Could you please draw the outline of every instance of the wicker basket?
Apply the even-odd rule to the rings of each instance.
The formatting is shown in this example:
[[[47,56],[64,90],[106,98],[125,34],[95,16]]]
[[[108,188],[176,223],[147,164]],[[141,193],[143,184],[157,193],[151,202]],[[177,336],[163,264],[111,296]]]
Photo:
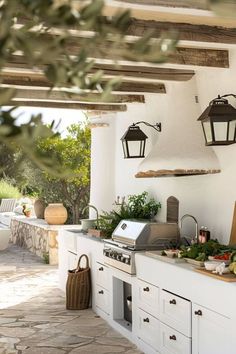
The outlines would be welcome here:
[[[91,282],[90,275],[89,260],[87,255],[84,254],[79,257],[77,268],[72,270],[68,270],[68,275],[66,287],[66,308],[70,310],[80,310],[88,308],[89,306],[91,290]],[[80,266],[81,260],[84,256],[86,259],[86,268],[81,268]]]

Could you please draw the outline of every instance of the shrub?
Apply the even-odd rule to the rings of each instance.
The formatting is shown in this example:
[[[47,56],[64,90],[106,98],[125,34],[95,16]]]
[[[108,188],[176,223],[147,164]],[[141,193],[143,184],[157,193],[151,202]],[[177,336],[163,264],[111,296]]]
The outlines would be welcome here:
[[[1,179],[0,182],[0,200],[6,198],[15,198],[17,199],[21,197],[21,195],[17,187],[15,187],[11,184],[3,179]]]

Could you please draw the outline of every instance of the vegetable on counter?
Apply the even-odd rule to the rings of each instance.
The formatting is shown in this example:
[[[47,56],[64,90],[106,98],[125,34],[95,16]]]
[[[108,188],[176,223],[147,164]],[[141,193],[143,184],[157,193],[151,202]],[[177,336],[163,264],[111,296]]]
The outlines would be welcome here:
[[[189,258],[194,259],[198,261],[205,261],[207,260],[209,256],[214,256],[223,257],[217,259],[228,260],[229,260],[231,254],[234,250],[235,256],[235,262],[236,260],[236,253],[235,249],[225,245],[220,244],[217,240],[210,240],[204,243],[197,243],[190,246],[183,246],[181,247],[180,256],[182,258]]]

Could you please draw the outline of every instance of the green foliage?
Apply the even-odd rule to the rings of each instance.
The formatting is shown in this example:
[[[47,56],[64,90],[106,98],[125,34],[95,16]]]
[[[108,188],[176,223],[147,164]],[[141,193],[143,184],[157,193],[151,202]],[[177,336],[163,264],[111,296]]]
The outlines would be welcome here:
[[[5,180],[3,179],[1,179],[0,182],[0,199],[9,198],[14,198],[18,199],[22,196],[21,195],[17,187],[14,186]]]
[[[44,252],[43,255],[44,262],[45,264],[49,264],[49,252]]]
[[[105,237],[109,238],[114,230],[121,220],[128,219],[139,219],[144,220],[148,219],[149,220],[154,218],[158,211],[162,207],[160,203],[155,201],[153,198],[149,199],[147,191],[141,194],[137,195],[132,195],[128,196],[128,203],[121,203],[119,210],[115,210],[115,209],[110,212],[105,212],[100,216],[99,223],[99,228],[105,233]]]
[[[230,250],[230,247],[225,245],[220,244],[217,240],[209,240],[208,242],[204,243],[196,243],[190,246],[187,247],[182,245],[180,255],[183,258],[189,258],[201,261],[204,261],[208,259],[208,256],[214,256],[218,254],[222,251]]]
[[[64,204],[68,210],[70,215],[69,222],[78,223],[83,209],[87,205],[89,200],[90,178],[90,157],[91,131],[86,123],[73,125],[68,128],[68,135],[64,138],[57,136],[45,139],[40,139],[37,144],[37,148],[43,156],[50,156],[61,165],[64,170],[71,170],[70,174],[59,178],[37,168],[28,162],[25,176],[28,177],[27,183],[27,189],[38,194],[46,203],[60,202]]]
[[[96,52],[103,60],[109,52],[117,59],[137,61],[163,62],[175,48],[176,38],[171,34],[167,34],[161,37],[159,41],[152,41],[150,32],[142,38],[130,43],[125,40],[126,30],[130,23],[130,11],[119,11],[111,17],[104,16],[104,0],[98,0],[86,1],[82,0],[75,1],[29,0],[5,0],[0,2],[0,73],[7,64],[9,59],[13,59],[16,52],[21,53],[27,66],[44,70],[45,77],[50,81],[52,87],[71,88],[84,95],[86,99],[90,100],[89,93],[93,90],[100,94],[100,100],[105,101],[110,100],[110,94],[114,86],[119,86],[120,79],[113,79],[104,84],[102,70],[93,70],[95,62],[92,58]],[[35,149],[35,141],[40,137],[53,137],[53,127],[49,127],[43,124],[41,115],[31,117],[30,123],[18,126],[14,117],[14,108],[8,111],[0,110],[0,140],[9,146],[14,142],[14,146],[20,147],[39,168],[44,169],[57,176],[63,173],[62,166],[54,161],[50,156],[45,156],[40,149]],[[9,105],[16,94],[16,90],[9,88],[0,88],[0,106]],[[72,27],[76,32],[77,37],[71,32]]]

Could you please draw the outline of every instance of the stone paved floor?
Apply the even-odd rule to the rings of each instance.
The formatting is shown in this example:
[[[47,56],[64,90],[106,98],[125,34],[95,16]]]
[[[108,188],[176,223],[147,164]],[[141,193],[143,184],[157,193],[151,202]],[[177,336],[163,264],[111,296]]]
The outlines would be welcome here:
[[[12,244],[7,250],[0,252],[0,354],[65,354],[69,353],[74,354],[109,354],[115,353],[140,354],[133,344],[109,327],[104,320],[94,314],[91,309],[80,311],[69,311],[65,310],[65,298],[64,294],[58,287],[57,269],[55,267],[43,264],[41,259],[25,250],[24,250]]]

